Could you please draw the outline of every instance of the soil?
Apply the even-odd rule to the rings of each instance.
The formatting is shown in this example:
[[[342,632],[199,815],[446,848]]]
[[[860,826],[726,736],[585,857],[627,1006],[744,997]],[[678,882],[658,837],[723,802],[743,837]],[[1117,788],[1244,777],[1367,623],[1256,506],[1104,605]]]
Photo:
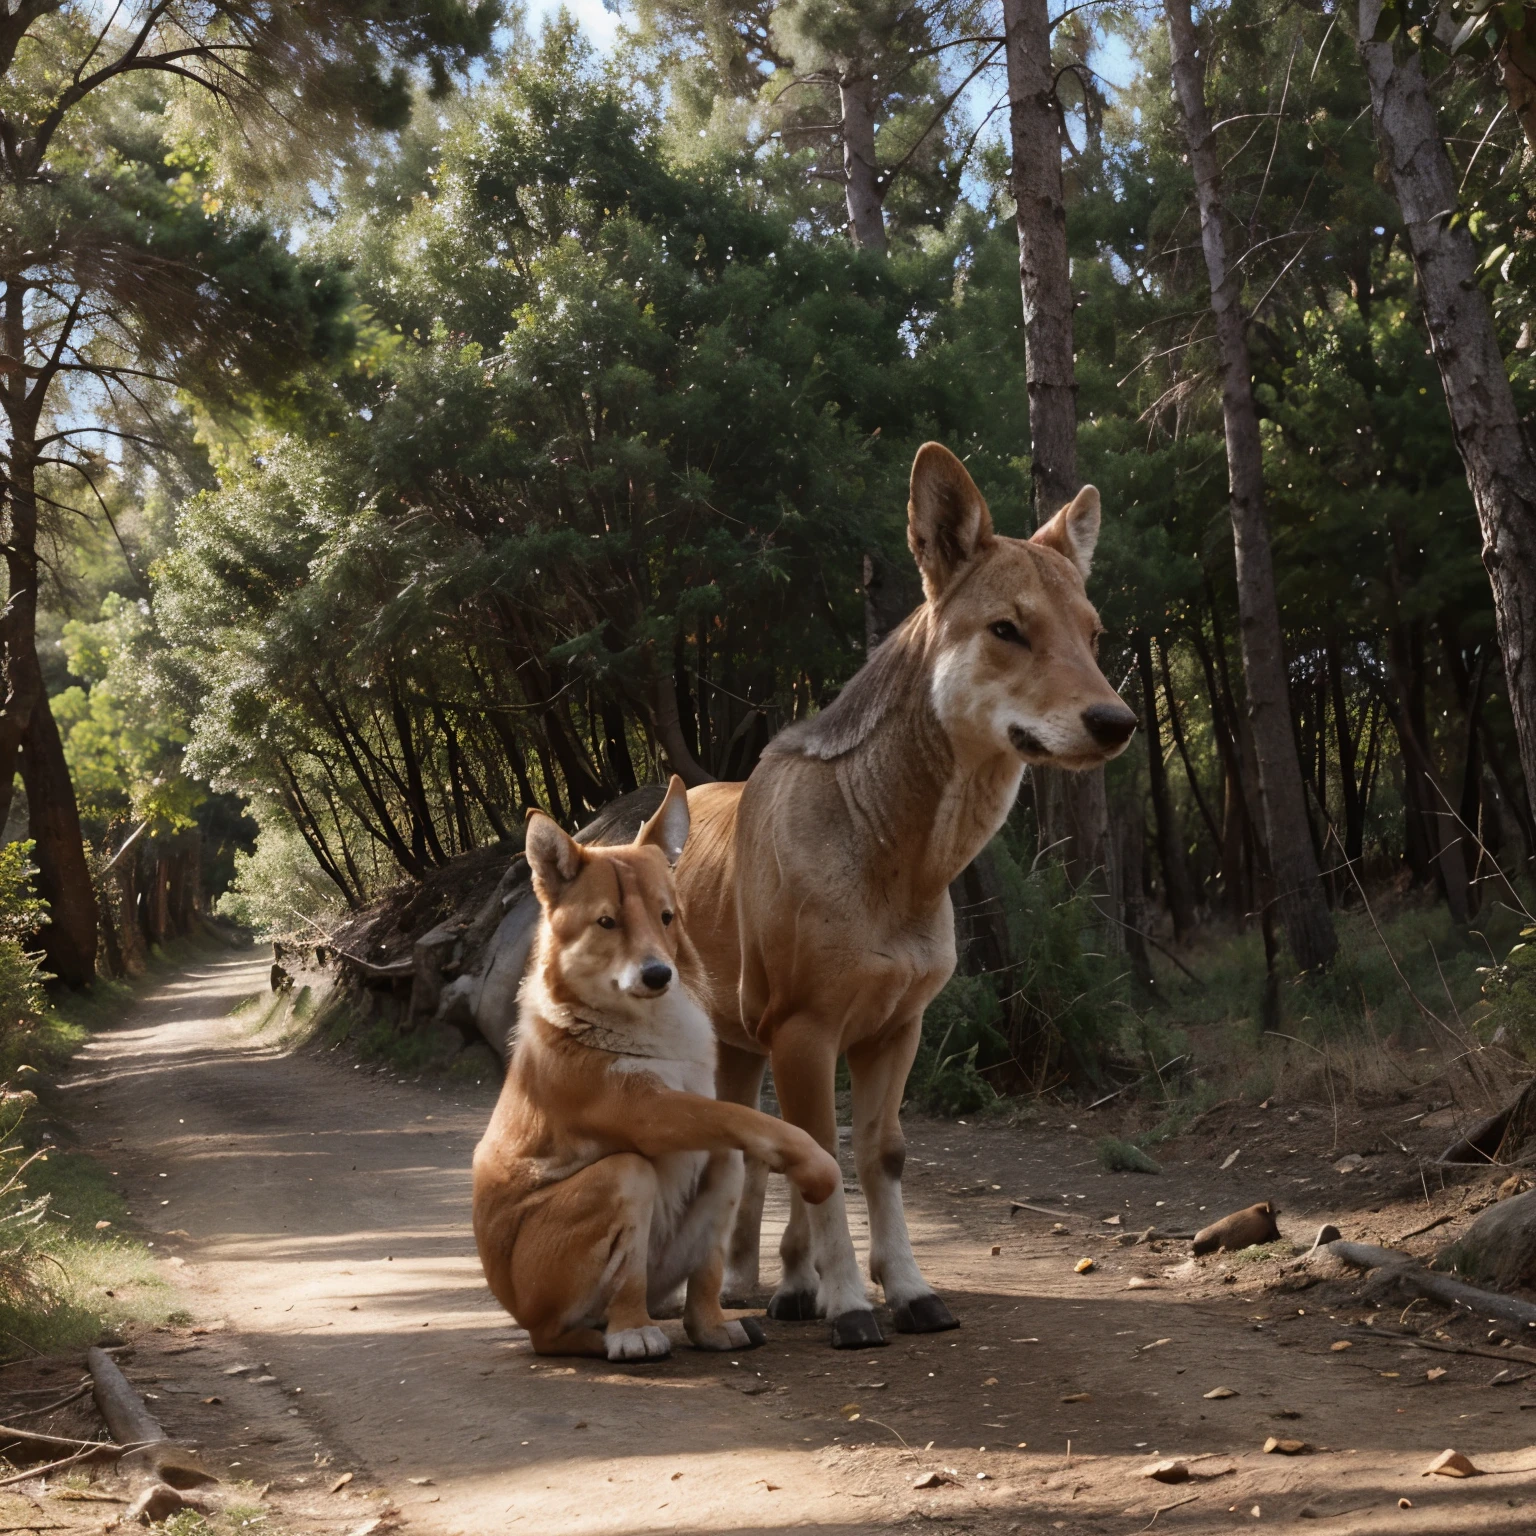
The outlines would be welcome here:
[[[964,1323],[958,1333],[891,1337],[887,1349],[833,1353],[823,1325],[770,1322],[764,1349],[720,1357],[678,1346],[672,1360],[646,1367],[539,1358],[483,1288],[468,1226],[469,1158],[491,1107],[494,1085],[402,1080],[328,1052],[283,1050],[229,1010],[265,986],[270,960],[247,953],[202,964],[162,986],[85,1049],[62,1097],[88,1148],[106,1157],[201,1328],[140,1335],[129,1365],[157,1409],[224,1478],[269,1485],[270,1529],[342,1533],[371,1528],[443,1536],[526,1531],[546,1536],[873,1531],[1200,1533],[1261,1524],[1305,1531],[1530,1532],[1536,1523],[1536,1368],[1423,1347],[1424,1342],[1499,1348],[1483,1320],[1366,1296],[1361,1282],[1288,1267],[1325,1219],[1361,1240],[1394,1240],[1441,1215],[1453,1218],[1404,1245],[1427,1254],[1495,1195],[1491,1174],[1444,1187],[1420,1163],[1454,1138],[1458,1114],[1419,1095],[1363,1109],[1226,1105],[1158,1154],[1161,1175],[1104,1172],[1094,1150],[1114,1119],[1046,1106],[1001,1124],[908,1120],[908,1201],[918,1259]],[[1284,1243],[1191,1262],[1187,1233],[1258,1199],[1274,1200]],[[1419,1475],[1447,1447],[1466,1454],[1484,1475],[1460,1480]],[[0,1509],[7,1530],[46,1507],[34,1483]],[[1187,1460],[1191,1480],[1169,1486],[1140,1474],[1165,1457]],[[764,1251],[772,1254],[786,1205],[774,1180]],[[47,1499],[47,1523],[66,1529],[80,1506]],[[1306,1442],[1301,1455],[1264,1454],[1269,1436]],[[1121,1245],[1149,1226],[1175,1236]],[[1348,1152],[1365,1158],[1352,1173],[1334,1171]],[[1061,1215],[1009,1209],[1017,1198]]]

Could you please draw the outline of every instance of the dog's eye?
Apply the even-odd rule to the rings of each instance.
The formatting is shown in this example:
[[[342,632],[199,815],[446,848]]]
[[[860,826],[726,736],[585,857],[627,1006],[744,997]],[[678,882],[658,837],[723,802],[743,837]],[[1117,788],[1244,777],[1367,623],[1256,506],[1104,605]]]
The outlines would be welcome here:
[[[617,925],[616,921],[612,916],[604,915],[597,918],[597,925],[603,929],[610,930],[615,929]]]
[[[661,919],[664,926],[672,923],[675,914],[669,910],[664,910],[661,915]]]
[[[1000,640],[1029,649],[1029,641],[1012,622],[1004,620],[993,623],[990,627],[990,632]]]

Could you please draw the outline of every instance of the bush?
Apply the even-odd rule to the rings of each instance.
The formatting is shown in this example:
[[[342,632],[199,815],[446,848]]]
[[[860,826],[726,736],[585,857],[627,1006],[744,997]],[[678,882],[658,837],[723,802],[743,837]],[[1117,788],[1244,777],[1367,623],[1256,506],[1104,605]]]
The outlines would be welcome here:
[[[51,978],[40,969],[42,955],[28,950],[25,943],[48,920],[46,904],[35,895],[31,883],[38,870],[31,863],[32,841],[17,841],[0,847],[0,1035],[35,1026],[48,1006],[42,983]]]
[[[217,914],[250,929],[263,938],[281,938],[300,934],[311,937],[317,929],[327,929],[342,917],[346,908],[334,883],[323,873],[299,832],[279,813],[261,816],[261,827],[254,851],[234,853],[234,880],[215,906]]]
[[[924,1017],[921,1043],[906,1085],[909,1103],[935,1114],[951,1116],[970,1112],[997,1101],[999,1095],[977,1065],[983,1051],[989,1064],[1007,1058],[1007,1042],[998,1029],[1002,1011],[989,978],[956,974],[929,1006]]]

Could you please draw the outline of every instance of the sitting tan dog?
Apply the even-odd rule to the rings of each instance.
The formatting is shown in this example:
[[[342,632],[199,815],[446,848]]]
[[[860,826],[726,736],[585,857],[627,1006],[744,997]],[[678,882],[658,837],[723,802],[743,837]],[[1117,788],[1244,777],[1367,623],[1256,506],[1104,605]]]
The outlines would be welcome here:
[[[520,996],[518,1031],[501,1097],[474,1159],[474,1231],[490,1290],[524,1327],[536,1352],[638,1359],[665,1357],[671,1346],[650,1312],[686,1280],[685,1331],[695,1347],[739,1350],[764,1342],[757,1320],[727,1321],[719,1305],[725,1245],[740,1196],[744,1153],[789,1176],[807,1201],[820,1204],[841,1186],[838,1165],[807,1133],[753,1109],[715,1099],[716,1043],[711,1022],[689,993],[703,980],[677,906],[673,873],[690,828],[685,786],[674,776],[663,804],[628,847],[582,847],[543,812],[530,812],[525,849],[542,911],[539,937]]]

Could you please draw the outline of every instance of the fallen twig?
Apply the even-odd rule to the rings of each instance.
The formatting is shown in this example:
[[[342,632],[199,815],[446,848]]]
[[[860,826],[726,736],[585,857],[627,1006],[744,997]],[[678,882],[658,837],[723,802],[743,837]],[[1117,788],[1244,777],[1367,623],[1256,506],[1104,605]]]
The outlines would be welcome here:
[[[46,1450],[76,1450],[87,1447],[101,1448],[115,1453],[123,1448],[110,1441],[91,1441],[76,1437],[57,1436],[33,1431],[16,1429],[7,1425],[0,1424],[0,1448],[16,1444],[27,1444]]]
[[[12,1413],[9,1417],[20,1418],[43,1416],[72,1403],[89,1394],[92,1390],[92,1381],[88,1378],[70,1394],[44,1407]]]
[[[1152,1518],[1141,1531],[1146,1531],[1151,1529],[1160,1515],[1194,1501],[1199,1498],[1200,1494],[1192,1494],[1182,1499],[1156,1509],[1153,1514]]]
[[[103,1443],[65,1458],[17,1473],[0,1479],[0,1488],[42,1477],[75,1464],[90,1457]],[[119,1448],[112,1446],[114,1451]]]
[[[1049,1208],[1029,1202],[1015,1199],[1010,1199],[1010,1215],[1013,1211],[1025,1210],[1059,1219],[1062,1215],[1071,1214],[1066,1206],[1058,1209]]]
[[[1438,1227],[1454,1220],[1462,1213],[1458,1211],[1441,1215],[1426,1223],[1393,1239],[1394,1243],[1400,1243],[1417,1236],[1422,1235]]]

